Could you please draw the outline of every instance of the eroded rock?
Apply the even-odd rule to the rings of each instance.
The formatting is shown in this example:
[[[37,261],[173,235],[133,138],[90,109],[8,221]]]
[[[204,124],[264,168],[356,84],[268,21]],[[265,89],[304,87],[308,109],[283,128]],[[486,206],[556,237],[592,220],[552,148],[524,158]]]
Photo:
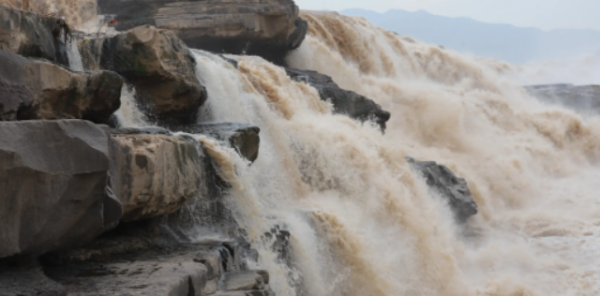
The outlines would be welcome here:
[[[5,268],[4,270],[0,270],[0,295],[5,296],[28,296],[32,295],[47,296],[67,296],[67,291],[63,286],[46,277],[41,267],[34,267],[36,268],[20,269]],[[4,268],[0,265],[0,269]]]
[[[113,37],[93,39],[81,47],[85,65],[92,69],[100,68],[114,71],[120,74],[136,88],[136,98],[142,108],[150,118],[165,122],[188,123],[194,121],[199,107],[203,104],[207,97],[206,89],[199,82],[195,74],[195,61],[188,47],[171,31],[158,29],[151,26],[142,26],[130,30]]]
[[[235,272],[224,273],[221,283],[221,290],[226,291],[239,291],[260,290],[265,288],[268,283],[269,277],[268,272],[264,271],[239,271]]]
[[[58,121],[40,121],[0,122],[0,201],[0,216],[2,220],[0,227],[0,258],[18,254],[40,254],[45,252],[83,244],[116,225],[122,210],[120,203],[107,186],[111,178],[109,171],[111,161],[110,150],[114,143],[105,130],[87,121],[73,120],[62,120]]]
[[[103,295],[123,295],[132,296],[136,295],[159,296],[167,295],[176,296],[203,295],[199,292],[206,286],[207,278],[207,270],[206,266],[193,260],[193,255],[162,254],[161,256],[142,257],[135,260],[106,262],[101,264],[93,263],[76,264],[65,268],[48,268],[47,271],[52,278],[66,286],[70,295],[90,296]]]
[[[453,211],[456,219],[460,222],[464,222],[470,217],[478,213],[477,205],[472,195],[465,179],[458,177],[449,169],[445,166],[432,161],[417,161],[412,158],[408,157],[406,159],[412,166],[416,170],[425,178],[428,186],[439,193],[442,197],[446,199],[450,207]]]
[[[120,97],[123,80],[118,74],[108,71],[97,71],[90,73],[75,73],[49,62],[38,60],[30,60],[9,52],[0,50],[0,120],[63,119],[84,119],[103,124],[120,106]]]
[[[178,210],[188,201],[199,194],[205,180],[203,153],[198,147],[198,143],[188,138],[170,135],[156,134],[114,134],[113,138],[121,145],[117,155],[120,167],[119,172],[120,177],[115,184],[125,212],[122,221],[130,221],[144,219],[172,213]]]
[[[389,112],[382,109],[380,105],[369,99],[355,92],[342,89],[335,83],[331,77],[314,71],[301,70],[286,68],[287,74],[294,80],[307,83],[317,89],[322,100],[329,101],[333,104],[335,113],[345,114],[354,119],[362,121],[373,120],[385,131],[386,122],[392,117]]]
[[[66,57],[65,45],[63,41],[54,34],[56,31],[59,19],[51,17],[43,16],[30,12],[12,8],[0,5],[0,45],[0,49],[15,53],[27,57],[38,58],[42,58],[57,62],[68,66],[68,57]]]
[[[235,149],[242,156],[251,162],[254,162],[258,156],[260,145],[260,128],[249,124],[241,123],[205,123],[182,126],[175,126],[169,127],[174,131],[181,131],[194,134],[204,134],[225,142]]]
[[[239,291],[245,295],[269,295],[273,293],[268,286],[269,274],[265,271],[250,271],[240,265],[234,264],[236,255],[242,252],[237,248],[231,249],[229,241],[210,240],[192,244],[175,241],[156,244],[164,238],[153,237],[149,239],[147,231],[134,226],[128,232],[113,236],[109,235],[99,238],[86,247],[50,255],[60,260],[45,260],[44,271],[51,278],[64,286],[69,295],[132,295],[180,296],[199,295],[215,295],[232,291]]]
[[[300,46],[306,34],[308,25],[305,21],[298,17],[299,9],[292,0],[267,0],[193,1],[159,0],[131,1],[123,0],[99,0],[98,4],[103,13],[116,16],[118,30],[126,30],[142,25],[153,25],[157,27],[172,30],[191,47],[221,53],[258,55],[272,61],[282,62],[287,52]]]

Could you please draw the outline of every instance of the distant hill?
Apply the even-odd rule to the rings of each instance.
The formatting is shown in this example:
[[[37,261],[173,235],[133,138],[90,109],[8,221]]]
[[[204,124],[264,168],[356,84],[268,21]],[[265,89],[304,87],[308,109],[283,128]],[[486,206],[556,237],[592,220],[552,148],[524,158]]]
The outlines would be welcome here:
[[[394,32],[428,43],[440,45],[459,52],[473,54],[478,56],[497,59],[513,63],[521,63],[553,59],[560,59],[593,53],[600,50],[600,31],[575,29],[560,29],[548,31],[532,28],[521,28],[510,25],[485,23],[467,18],[454,18],[434,15],[424,11],[411,12],[400,10],[391,10],[382,14],[371,11],[359,9],[348,9],[340,12],[345,15],[362,16],[375,25]]]

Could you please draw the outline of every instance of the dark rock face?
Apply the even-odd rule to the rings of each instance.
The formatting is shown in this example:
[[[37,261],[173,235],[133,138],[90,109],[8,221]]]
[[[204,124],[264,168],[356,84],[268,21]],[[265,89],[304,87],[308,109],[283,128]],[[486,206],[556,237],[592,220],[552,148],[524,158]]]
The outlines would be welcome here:
[[[243,263],[244,247],[234,241],[225,241],[207,240],[200,244],[183,243],[179,241],[157,242],[163,239],[148,234],[153,231],[137,224],[122,224],[121,226],[130,229],[114,235],[119,228],[109,235],[99,238],[89,245],[81,248],[48,255],[43,259],[45,273],[53,280],[63,285],[70,295],[154,295],[158,296],[169,295],[175,296],[204,295],[230,295],[227,293],[242,293],[236,295],[271,295],[272,291],[268,285],[270,275],[265,271],[250,270]],[[0,295],[4,295],[2,286],[0,286]]]
[[[50,17],[46,17],[22,10],[15,9],[0,5],[0,45],[0,49],[12,52],[27,57],[47,59],[65,65],[69,65],[68,57],[66,55],[64,40],[55,34],[58,27],[58,19]]]
[[[233,0],[199,1],[153,0],[134,1],[122,0],[99,0],[98,4],[103,14],[115,15],[118,30],[127,30],[142,25],[153,25],[157,27],[172,30],[191,47],[222,53],[258,55],[275,62],[281,62],[289,50],[297,48],[303,41],[307,31],[307,23],[298,17],[299,9],[292,0]]]
[[[362,121],[373,120],[385,131],[386,123],[390,118],[390,113],[382,109],[380,105],[365,97],[352,91],[342,89],[333,81],[331,77],[319,73],[314,71],[308,71],[286,68],[287,73],[293,80],[305,82],[317,89],[322,100],[331,101],[334,107],[335,113],[345,114],[354,119]]]
[[[35,267],[35,268],[16,270],[5,268],[6,272],[0,271],[0,295],[5,296],[27,296],[31,295],[50,296],[67,296],[67,291],[63,286],[46,277],[40,267]],[[4,267],[0,266],[0,270]]]
[[[109,170],[112,141],[106,131],[86,121],[72,120],[51,121],[0,122],[0,201],[0,216],[3,222],[0,226],[0,258],[18,254],[38,254],[53,250],[84,244],[108,229],[115,226],[122,211],[120,203],[107,187],[110,177]]]
[[[123,80],[118,74],[108,71],[98,71],[90,73],[74,73],[54,64],[38,60],[30,60],[9,52],[0,50],[0,121],[15,120],[48,119],[84,119],[103,124],[120,106],[120,97]]]
[[[577,86],[570,84],[555,84],[551,85],[546,85],[526,86],[525,89],[533,96],[545,102],[556,104],[566,107],[578,112],[588,115],[596,115],[600,114],[600,85],[591,85]]]
[[[458,177],[450,170],[446,166],[430,161],[417,161],[407,156],[407,160],[412,166],[416,170],[424,177],[428,185],[448,201],[449,206],[453,211],[457,220],[462,223],[466,221],[469,217],[478,213],[477,205],[472,195],[465,179]]]
[[[201,124],[197,124],[184,126],[172,127],[170,128],[174,131],[181,131],[194,134],[204,134],[228,143],[242,156],[251,162],[254,162],[258,157],[260,145],[260,128],[248,124],[240,123],[203,123]]]
[[[135,28],[111,38],[103,38],[95,39],[82,46],[82,56],[86,57],[84,63],[93,69],[97,67],[114,71],[118,73],[135,86],[138,100],[150,118],[166,122],[190,122],[194,120],[199,107],[203,104],[207,97],[206,89],[199,83],[195,75],[195,62],[188,47],[171,31],[158,29],[150,26],[144,26]],[[100,59],[93,60],[93,57],[100,57]]]

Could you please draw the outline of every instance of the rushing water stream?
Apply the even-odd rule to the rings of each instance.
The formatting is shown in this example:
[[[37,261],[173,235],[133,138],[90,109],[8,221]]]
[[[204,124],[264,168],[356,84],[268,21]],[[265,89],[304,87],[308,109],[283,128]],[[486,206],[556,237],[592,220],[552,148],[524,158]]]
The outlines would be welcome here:
[[[260,156],[251,167],[232,150],[198,136],[211,156],[221,165],[220,176],[233,185],[224,200],[261,254],[258,265],[269,270],[273,289],[281,296],[302,294],[314,296],[339,295],[432,295],[459,296],[600,295],[600,119],[541,104],[506,76],[511,66],[497,62],[478,60],[402,37],[372,26],[363,19],[316,12],[305,12],[303,16],[310,24],[309,34],[301,47],[290,54],[287,61],[291,67],[315,70],[331,76],[342,87],[368,96],[393,114],[384,136],[374,124],[363,124],[333,113],[330,105],[320,100],[317,91],[306,84],[290,80],[283,69],[254,56],[228,56],[239,62],[239,69],[214,54],[194,50],[198,79],[206,86],[209,98],[199,114],[199,121],[229,121],[250,123],[261,127]],[[411,171],[404,156],[443,163],[467,180],[481,212],[462,227],[455,224],[448,206],[429,191],[424,181]],[[288,269],[261,241],[261,235],[276,225],[291,231],[294,266]],[[133,92],[125,88],[120,120],[132,126],[145,124],[133,100]]]

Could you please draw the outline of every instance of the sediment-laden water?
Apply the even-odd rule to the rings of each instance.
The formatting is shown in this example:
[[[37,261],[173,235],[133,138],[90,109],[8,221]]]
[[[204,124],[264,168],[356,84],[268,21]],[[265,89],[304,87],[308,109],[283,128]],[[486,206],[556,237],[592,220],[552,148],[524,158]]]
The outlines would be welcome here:
[[[600,165],[600,117],[583,117],[573,112],[540,103],[520,87],[512,66],[494,61],[471,58],[379,29],[360,18],[346,17],[332,13],[304,12],[302,17],[309,22],[309,33],[302,46],[286,58],[291,67],[317,71],[331,76],[342,87],[368,96],[393,114],[383,135],[374,124],[356,122],[345,116],[332,114],[332,107],[320,99],[316,90],[305,83],[292,81],[282,68],[253,56],[228,56],[238,61],[238,68],[214,54],[194,50],[198,78],[207,89],[209,98],[199,114],[199,121],[247,122],[261,127],[260,157],[250,166],[232,150],[198,135],[210,155],[221,165],[220,176],[233,185],[224,200],[260,254],[259,265],[271,273],[271,285],[278,295],[358,295],[430,295],[459,296],[600,295]],[[448,207],[411,169],[404,156],[443,163],[467,180],[481,211],[464,225],[456,225]],[[263,241],[263,234],[276,225],[291,232],[292,265],[282,263]],[[133,101],[132,90],[126,90],[120,121],[140,126],[144,122]]]

